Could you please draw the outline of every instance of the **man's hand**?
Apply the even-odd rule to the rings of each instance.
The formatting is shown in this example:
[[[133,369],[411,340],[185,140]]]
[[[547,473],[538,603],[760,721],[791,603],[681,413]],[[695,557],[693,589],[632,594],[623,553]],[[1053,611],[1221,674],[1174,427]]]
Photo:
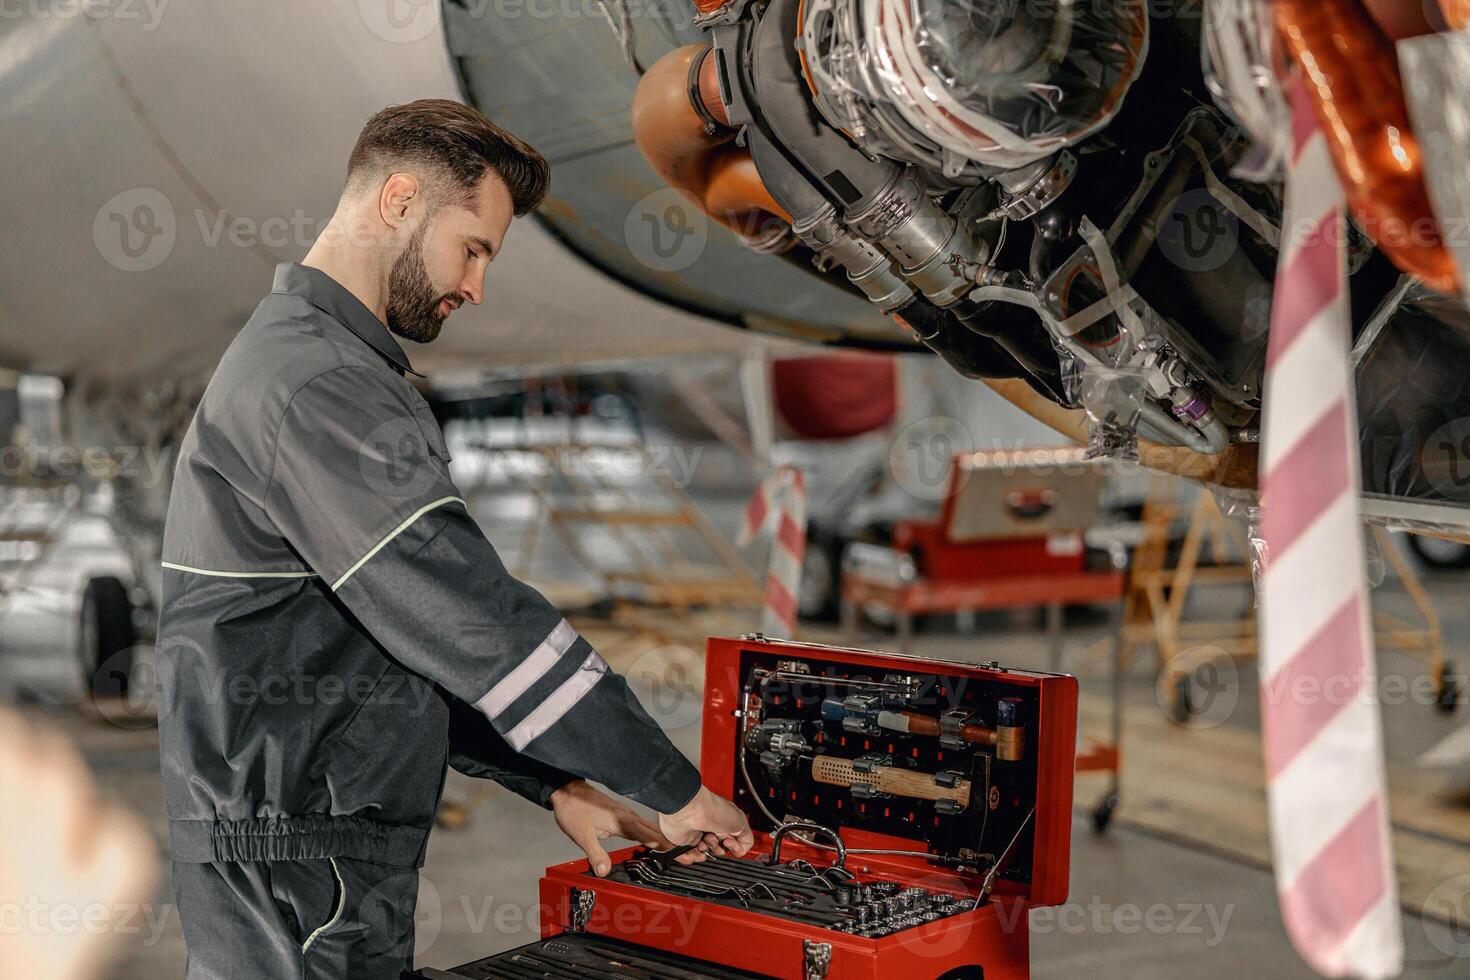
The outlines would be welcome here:
[[[634,841],[654,850],[666,850],[674,846],[660,834],[658,828],[626,806],[595,789],[584,780],[574,780],[554,792],[550,799],[556,822],[562,831],[585,852],[595,874],[600,877],[606,876],[611,868],[610,858],[600,841],[609,838],[620,838]],[[690,863],[691,855],[679,858],[681,863]]]
[[[703,785],[690,803],[673,815],[659,815],[659,828],[673,845],[699,844],[704,852],[711,855],[726,855],[743,856],[753,846],[754,840],[747,818],[734,804],[718,796]]]

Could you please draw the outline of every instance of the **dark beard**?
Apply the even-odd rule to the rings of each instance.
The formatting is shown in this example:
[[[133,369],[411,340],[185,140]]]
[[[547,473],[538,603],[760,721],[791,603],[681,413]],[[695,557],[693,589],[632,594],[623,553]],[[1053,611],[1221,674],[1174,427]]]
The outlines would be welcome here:
[[[391,332],[416,343],[427,344],[436,339],[441,332],[443,321],[436,310],[442,300],[457,298],[455,293],[436,295],[424,262],[422,245],[426,229],[421,227],[395,262],[390,272],[386,310],[387,325]]]

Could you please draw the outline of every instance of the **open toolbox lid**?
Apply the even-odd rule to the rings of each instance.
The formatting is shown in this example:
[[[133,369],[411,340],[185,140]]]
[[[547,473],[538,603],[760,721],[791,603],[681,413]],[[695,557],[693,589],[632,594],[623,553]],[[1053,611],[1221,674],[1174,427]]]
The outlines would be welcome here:
[[[777,818],[810,821],[839,831],[849,852],[921,874],[943,868],[969,880],[979,889],[998,861],[1003,865],[992,883],[996,897],[1015,897],[1034,907],[1063,903],[1068,891],[1078,691],[1074,677],[846,648],[751,637],[708,639],[701,763],[705,783],[740,806],[767,847]],[[873,849],[912,852],[908,855],[872,855]],[[797,843],[788,833],[784,844],[795,851]]]

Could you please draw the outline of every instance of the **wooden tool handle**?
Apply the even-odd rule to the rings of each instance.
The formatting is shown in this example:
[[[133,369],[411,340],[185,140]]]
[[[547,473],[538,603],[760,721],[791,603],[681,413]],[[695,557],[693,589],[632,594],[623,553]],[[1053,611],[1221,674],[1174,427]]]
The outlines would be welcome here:
[[[899,729],[915,735],[938,737],[943,734],[940,719],[912,712],[896,712],[904,718],[904,727]],[[994,747],[997,743],[997,733],[995,729],[976,724],[965,724],[959,730],[960,738],[967,743]]]
[[[971,784],[969,779],[960,778],[952,788],[939,785],[931,774],[894,766],[883,766],[867,773],[856,771],[851,760],[834,756],[818,755],[813,758],[812,769],[814,780],[825,784],[846,787],[859,783],[871,784],[880,792],[894,796],[930,800],[950,800],[963,808],[969,805]]]

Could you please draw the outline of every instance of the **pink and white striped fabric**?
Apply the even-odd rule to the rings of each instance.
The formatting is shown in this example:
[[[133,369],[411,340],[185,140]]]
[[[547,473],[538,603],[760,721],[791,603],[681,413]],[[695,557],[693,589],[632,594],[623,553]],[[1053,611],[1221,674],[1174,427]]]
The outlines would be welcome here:
[[[741,529],[737,537],[737,545],[743,548],[774,524],[775,532],[770,555],[762,620],[762,632],[769,636],[788,638],[795,636],[797,622],[799,589],[806,548],[806,488],[803,474],[794,467],[782,466],[761,482],[747,505]]]
[[[1286,192],[1286,232],[1279,264],[1268,346],[1261,469],[1262,527],[1267,553],[1262,579],[1261,636],[1261,698],[1272,846],[1279,898],[1286,927],[1299,953],[1317,972],[1330,977],[1388,978],[1402,967],[1402,936],[1389,833],[1383,749],[1360,513],[1356,412],[1349,361],[1350,317],[1346,278],[1346,223],[1342,191],[1308,96],[1299,85],[1292,95],[1294,145]]]

